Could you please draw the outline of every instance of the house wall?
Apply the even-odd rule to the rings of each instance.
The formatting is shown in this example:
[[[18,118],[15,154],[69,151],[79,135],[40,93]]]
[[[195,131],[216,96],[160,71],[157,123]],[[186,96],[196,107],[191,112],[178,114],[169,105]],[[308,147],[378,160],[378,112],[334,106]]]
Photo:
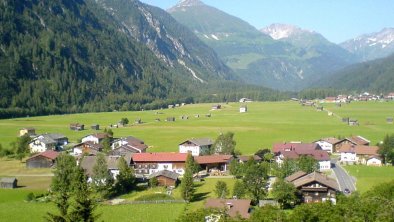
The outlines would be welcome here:
[[[11,183],[1,182],[0,184],[0,188],[12,189],[17,187],[17,182]]]
[[[331,161],[329,160],[325,161],[319,161],[319,167],[320,171],[329,170],[331,169]]]
[[[26,167],[29,168],[49,168],[53,166],[54,165],[54,161],[45,157],[41,156],[39,156],[31,158],[26,161]]]
[[[179,153],[186,153],[191,152],[192,156],[199,156],[200,154],[200,146],[199,146],[192,144],[181,144],[183,145],[179,145]]]
[[[140,163],[135,163],[134,167],[137,174],[141,174],[148,175],[159,171],[166,170],[172,171],[182,175],[184,174],[185,164],[184,162],[177,162],[173,163],[169,162],[162,162],[158,163],[154,162],[142,162]]]
[[[38,153],[43,152],[47,150],[54,150],[55,148],[55,144],[45,144],[41,142],[38,140],[34,140],[30,143],[29,144],[30,152],[33,153]]]
[[[325,141],[318,141],[315,143],[319,144],[322,149],[323,150],[328,152],[331,153],[333,152],[333,146],[332,144]]]
[[[99,139],[97,137],[90,135],[88,136],[87,136],[83,138],[82,137],[82,141],[81,139],[82,143],[90,141],[96,144],[100,143],[99,142]]]
[[[380,159],[374,158],[372,158],[366,161],[366,165],[371,166],[382,166],[382,161]]]
[[[158,176],[157,179],[160,186],[174,186],[176,185],[176,181],[170,178],[169,178],[162,176]]]
[[[341,154],[340,161],[343,162],[356,162],[358,159],[355,153],[341,152]]]

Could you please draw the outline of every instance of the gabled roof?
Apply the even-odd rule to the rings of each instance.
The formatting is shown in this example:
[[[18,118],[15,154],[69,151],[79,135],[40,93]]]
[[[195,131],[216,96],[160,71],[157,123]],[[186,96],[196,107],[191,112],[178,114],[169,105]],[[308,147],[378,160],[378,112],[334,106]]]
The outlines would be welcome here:
[[[86,174],[90,176],[93,174],[93,168],[96,163],[97,156],[84,156],[81,161],[80,164],[80,166],[84,169]],[[107,167],[108,170],[114,170],[118,169],[118,162],[119,158],[122,158],[119,156],[106,156],[105,159],[106,159]],[[127,157],[125,157],[126,161],[127,162],[128,162]]]
[[[279,153],[286,150],[293,150],[297,152],[299,154],[306,154],[310,153],[311,150],[321,150],[321,148],[319,144],[313,143],[275,143],[273,147],[273,152],[275,153]]]
[[[354,137],[346,138],[347,139],[357,145],[367,145],[371,142],[365,138],[361,136],[352,136]]]
[[[49,133],[51,134],[48,133],[44,134],[39,135],[32,140],[38,140],[43,143],[46,144],[52,144],[57,143],[57,140],[63,139],[67,139],[67,137],[61,134]]]
[[[103,139],[107,137],[112,137],[107,133],[94,133],[96,134],[91,134],[84,137],[85,138],[90,136],[94,137],[98,139]]]
[[[291,182],[297,179],[306,175],[308,174],[302,171],[298,171],[294,173],[293,174],[285,178],[286,181]]]
[[[210,208],[227,209],[227,214],[231,217],[235,217],[239,215],[243,218],[249,218],[250,216],[249,210],[251,202],[251,200],[245,199],[214,199],[210,198],[206,201],[205,206],[205,208]]]
[[[49,150],[36,154],[26,160],[28,160],[34,158],[38,156],[42,156],[49,159],[54,160],[57,158],[60,153],[52,150]]]
[[[192,143],[198,146],[208,146],[213,144],[213,141],[209,138],[192,138],[194,139],[190,139],[185,141],[179,144],[181,145],[188,142]]]
[[[132,158],[134,162],[186,162],[187,156],[189,154],[185,153],[177,153],[167,152],[163,152],[161,153],[136,153],[132,155]]]
[[[379,147],[377,146],[366,146],[360,145],[344,144],[339,150],[339,152],[344,153],[354,153],[358,155],[377,155],[378,153]]]
[[[0,179],[0,182],[5,183],[13,183],[18,180],[14,177],[4,177]]]
[[[232,157],[232,155],[209,155],[207,156],[198,156],[194,157],[195,161],[199,164],[208,164],[223,163],[227,163],[231,161]]]
[[[154,177],[162,176],[175,180],[177,180],[180,175],[180,174],[177,173],[172,171],[166,170],[161,170],[163,171],[159,171],[154,173],[150,175],[149,176],[148,178],[150,179]]]
[[[334,145],[342,141],[343,140],[340,140],[336,138],[332,137],[327,137],[329,138],[323,138],[315,142],[323,141],[331,144]]]
[[[319,145],[315,148],[319,148],[317,149],[312,149],[314,148],[310,144],[306,144],[308,145],[304,147],[300,146],[296,147],[291,147],[291,149],[285,149],[281,151],[277,152],[277,154],[280,153],[284,158],[289,159],[298,159],[301,155],[305,155],[313,157],[315,160],[320,161],[326,161],[330,160],[329,153],[328,155],[327,151],[321,150],[321,148]]]
[[[313,182],[317,182],[330,188],[335,190],[339,191],[339,186],[336,180],[329,177],[321,173],[317,172],[313,172],[311,173],[306,175],[292,181],[292,182],[296,188],[298,188]]]

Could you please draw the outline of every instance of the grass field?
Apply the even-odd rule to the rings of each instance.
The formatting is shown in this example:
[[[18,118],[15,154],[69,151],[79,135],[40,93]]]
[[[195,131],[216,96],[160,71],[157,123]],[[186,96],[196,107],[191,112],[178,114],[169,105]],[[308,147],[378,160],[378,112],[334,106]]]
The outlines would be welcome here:
[[[361,165],[353,165],[351,166],[344,166],[344,167],[350,174],[351,175],[357,178],[356,186],[358,191],[362,193],[379,184],[385,182],[394,181],[394,167],[390,166],[377,167],[373,167]]]
[[[211,104],[201,104],[187,105],[183,107],[153,111],[127,112],[93,113],[69,115],[59,115],[0,120],[0,141],[3,147],[9,147],[9,143],[15,140],[19,129],[25,127],[35,127],[38,133],[52,132],[61,133],[69,137],[70,142],[76,142],[80,138],[95,131],[89,129],[78,132],[69,130],[69,124],[75,122],[84,123],[88,129],[92,123],[98,123],[103,128],[116,123],[123,117],[127,117],[131,122],[140,117],[144,123],[139,125],[132,125],[122,128],[113,129],[115,137],[119,137],[132,135],[141,139],[152,148],[148,150],[153,152],[162,151],[178,151],[178,144],[189,138],[208,137],[214,139],[222,132],[231,131],[235,133],[235,139],[237,143],[237,147],[243,154],[252,154],[260,148],[270,148],[274,142],[295,141],[311,142],[322,137],[339,136],[361,135],[371,140],[373,145],[378,142],[388,133],[394,132],[394,126],[385,122],[387,116],[394,116],[394,103],[376,102],[355,102],[338,108],[331,104],[323,105],[341,116],[349,116],[360,121],[360,126],[351,127],[346,125],[334,116],[328,116],[326,112],[317,112],[314,108],[301,106],[296,102],[257,102],[248,104],[249,113],[239,113],[239,103],[224,104],[222,110],[210,111]],[[164,122],[164,118],[173,116],[178,119],[174,122]],[[179,120],[182,115],[188,115],[190,120]],[[211,119],[204,116],[208,113],[212,113]],[[156,122],[155,118],[160,118],[162,122]],[[195,114],[200,114],[200,118],[195,118]]]

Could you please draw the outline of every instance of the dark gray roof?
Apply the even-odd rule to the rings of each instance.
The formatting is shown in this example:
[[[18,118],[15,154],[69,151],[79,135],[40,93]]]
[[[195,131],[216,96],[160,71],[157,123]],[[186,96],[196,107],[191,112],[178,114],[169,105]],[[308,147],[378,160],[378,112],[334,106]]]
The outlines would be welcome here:
[[[67,137],[61,134],[49,133],[51,134],[48,133],[44,134],[43,134],[36,137],[38,140],[45,144],[50,144],[57,143],[57,140],[63,139],[67,138]]]
[[[84,156],[80,164],[83,169],[85,170],[86,174],[91,175],[92,176],[94,164],[95,166],[97,156]],[[121,156],[106,156],[105,159],[106,157],[107,166],[109,170],[114,170],[118,169],[118,161]],[[127,156],[123,158],[125,158],[126,162],[130,163],[130,156]]]
[[[0,182],[5,183],[14,183],[14,181],[18,180],[14,177],[4,177],[0,179]]]
[[[213,143],[213,141],[209,138],[192,138],[194,139],[190,139],[181,143],[182,144],[189,141],[190,142],[194,144],[199,146],[203,146],[212,145]]]
[[[149,176],[148,178],[150,179],[154,177],[162,176],[173,179],[173,180],[177,180],[180,175],[179,173],[178,175],[178,173],[166,170],[161,170],[163,171],[159,171],[154,173],[150,175]]]

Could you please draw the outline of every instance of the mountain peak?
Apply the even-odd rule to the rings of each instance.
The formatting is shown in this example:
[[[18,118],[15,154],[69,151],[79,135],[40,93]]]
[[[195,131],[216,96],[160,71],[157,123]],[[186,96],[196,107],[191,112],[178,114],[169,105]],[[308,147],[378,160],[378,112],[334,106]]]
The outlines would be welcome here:
[[[314,33],[313,31],[305,30],[293,25],[276,23],[274,24],[269,25],[271,26],[266,27],[261,30],[262,32],[269,35],[274,39],[276,40],[290,37],[297,34],[304,33]]]
[[[204,3],[202,1],[198,0],[181,0],[174,6],[177,7],[184,7],[197,6],[204,5]]]

